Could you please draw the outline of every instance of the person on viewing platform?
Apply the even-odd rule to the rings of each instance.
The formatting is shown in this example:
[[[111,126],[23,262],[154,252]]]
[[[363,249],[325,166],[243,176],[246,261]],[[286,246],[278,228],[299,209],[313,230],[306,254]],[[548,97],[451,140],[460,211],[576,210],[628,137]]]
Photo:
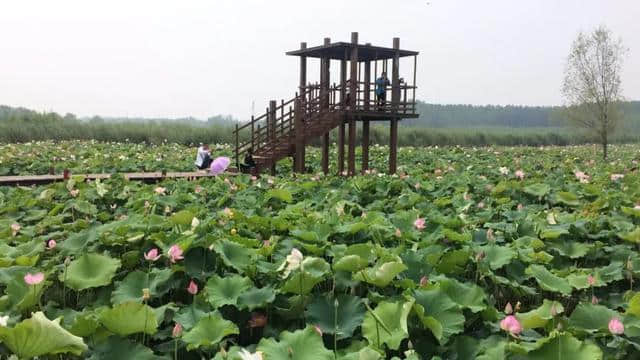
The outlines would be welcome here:
[[[376,90],[377,105],[380,111],[384,106],[386,102],[386,87],[390,85],[390,81],[387,77],[386,72],[382,72],[380,77],[376,79],[375,84]]]
[[[198,169],[203,170],[203,169],[207,169],[211,165],[212,159],[210,153],[209,145],[208,144],[204,144],[199,147],[198,148],[195,162],[194,163]]]

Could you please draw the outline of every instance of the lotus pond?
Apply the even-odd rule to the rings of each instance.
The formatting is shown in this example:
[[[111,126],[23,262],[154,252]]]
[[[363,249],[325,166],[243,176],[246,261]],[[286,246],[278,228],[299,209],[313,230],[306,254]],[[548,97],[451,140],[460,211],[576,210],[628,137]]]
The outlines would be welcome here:
[[[125,181],[120,177],[88,183],[78,178],[42,187],[0,187],[0,357],[55,359],[348,359],[640,359],[640,177],[636,171],[640,145],[612,146],[610,159],[603,163],[595,147],[537,148],[403,148],[398,152],[401,175],[385,176],[386,147],[372,147],[373,172],[352,178],[313,175],[269,177],[226,176],[196,181],[178,180],[152,184]],[[150,169],[189,170],[193,151],[175,144],[144,148],[139,145],[71,142],[0,145],[0,168],[6,174],[45,173],[52,158],[75,173]],[[311,150],[308,157],[317,164],[319,152]]]

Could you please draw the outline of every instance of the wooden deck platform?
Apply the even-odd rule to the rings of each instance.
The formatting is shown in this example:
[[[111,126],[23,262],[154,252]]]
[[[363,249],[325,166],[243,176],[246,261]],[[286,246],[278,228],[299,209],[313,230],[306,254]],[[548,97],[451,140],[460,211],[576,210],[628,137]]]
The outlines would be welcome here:
[[[194,172],[167,172],[163,174],[163,172],[148,172],[122,173],[124,178],[131,181],[143,181],[149,183],[156,182],[168,179],[195,179],[213,177],[217,176],[205,171],[198,171]],[[36,175],[14,176],[0,176],[0,186],[35,185],[47,184],[57,182],[64,181],[64,175]],[[110,178],[113,174],[101,173],[97,174],[71,174],[70,178],[78,178],[87,181],[91,181],[99,179],[102,180]],[[225,176],[229,175],[234,176],[238,174],[235,168],[230,168],[224,174]]]

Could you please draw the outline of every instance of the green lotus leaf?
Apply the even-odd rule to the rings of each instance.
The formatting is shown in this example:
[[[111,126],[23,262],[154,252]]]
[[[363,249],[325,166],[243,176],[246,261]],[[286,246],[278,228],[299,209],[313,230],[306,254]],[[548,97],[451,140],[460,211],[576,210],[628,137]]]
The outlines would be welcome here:
[[[569,232],[565,227],[561,226],[554,226],[543,230],[540,234],[540,237],[544,239],[556,239],[563,235],[565,235],[569,234]]]
[[[226,276],[223,278],[215,275],[210,278],[205,287],[208,302],[215,308],[218,308],[224,305],[237,305],[238,298],[249,289],[253,287],[252,281],[248,278],[237,275]]]
[[[629,232],[623,232],[617,233],[617,236],[622,239],[631,242],[636,243],[640,243],[640,227],[636,227],[633,231]]]
[[[285,331],[280,334],[280,341],[270,338],[262,338],[258,345],[257,350],[262,352],[264,359],[275,360],[333,360],[334,356],[333,352],[325,348],[321,337],[310,325],[304,329],[293,332]]]
[[[432,285],[425,289],[421,289],[414,292],[415,303],[414,307],[424,327],[429,329],[441,344],[445,344],[451,336],[462,332],[464,329],[465,318],[458,304],[456,303],[436,285]]]
[[[338,360],[379,360],[383,359],[382,355],[375,350],[369,347],[364,347],[356,352],[352,352],[342,356],[338,356]]]
[[[483,289],[475,284],[463,283],[454,279],[446,278],[439,281],[440,289],[446,294],[456,303],[463,308],[467,308],[475,313],[485,310],[487,308],[486,301],[487,296]]]
[[[144,332],[148,334],[154,334],[157,330],[158,324],[156,316],[152,308],[146,305],[135,302],[128,302],[116,305],[112,308],[103,310],[99,316],[99,320],[106,329],[121,336],[125,336],[136,333]]]
[[[603,355],[602,350],[596,345],[590,342],[583,342],[577,339],[568,333],[562,333],[554,332],[548,337],[542,339],[535,343],[536,349],[527,354],[526,359],[535,360],[564,360],[569,359],[592,360],[603,360]]]
[[[302,295],[308,294],[317,283],[321,282],[330,270],[330,266],[324,259],[313,257],[305,257],[300,268],[292,273],[287,279],[285,283],[282,287],[282,291]]]
[[[111,303],[116,304],[132,301],[142,302],[143,293],[143,289],[149,288],[151,298],[162,296],[169,290],[165,285],[172,275],[171,269],[154,269],[148,274],[141,271],[135,271],[130,273],[121,281],[116,283],[116,288],[111,295]]]
[[[558,292],[565,295],[570,295],[572,291],[572,287],[571,286],[566,279],[557,276],[553,274],[543,266],[534,264],[529,266],[526,270],[526,274],[530,276],[536,278],[535,279],[542,289],[549,291]]]
[[[544,299],[541,306],[528,312],[515,314],[517,318],[521,323],[521,324],[524,329],[543,328],[554,316],[551,314],[554,312],[558,315],[564,312],[564,308],[562,304],[556,301],[552,301]]]
[[[588,252],[593,246],[592,245],[575,241],[553,241],[546,244],[548,248],[555,251],[559,254],[573,259],[579,258],[585,256]]]
[[[32,314],[31,318],[22,321],[12,328],[0,326],[0,338],[3,344],[19,357],[25,359],[45,355],[52,355],[64,353],[70,353],[79,356],[88,349],[82,338],[72,334],[60,326],[60,318],[51,321],[41,312],[37,312]]]
[[[254,264],[256,255],[254,250],[245,247],[237,243],[226,240],[221,240],[214,245],[214,250],[222,259],[225,264],[226,265],[235,269],[241,273],[244,273],[248,267]]]
[[[395,261],[389,262],[379,263],[372,267],[364,269],[353,275],[354,280],[364,281],[379,287],[386,287],[399,274],[408,268],[401,262]]]
[[[237,304],[240,309],[244,309],[253,310],[257,308],[263,308],[272,303],[275,299],[276,294],[275,290],[271,287],[267,286],[262,288],[253,288],[243,292],[238,298]]]
[[[636,218],[640,218],[640,209],[626,207],[622,206],[621,209],[621,211],[625,214],[630,215]]]
[[[635,315],[636,317],[640,317],[640,293],[636,293],[629,301],[629,304],[625,313]]]
[[[193,328],[201,319],[207,316],[208,312],[201,308],[197,306],[187,306],[180,309],[175,315],[173,320],[178,323],[186,330]]]
[[[570,206],[576,206],[580,205],[579,197],[575,194],[570,192],[558,192],[554,194],[554,200],[557,202]]]
[[[457,249],[459,250],[448,251],[441,257],[440,261],[436,267],[437,271],[443,274],[456,274],[460,273],[464,270],[464,266],[467,264],[470,259],[471,254],[469,250],[463,249]]]
[[[498,269],[510,263],[517,255],[515,251],[510,248],[506,246],[501,246],[494,244],[488,245],[478,248],[485,254],[484,261],[488,262],[491,269],[494,270]]]
[[[239,330],[237,326],[231,322],[224,319],[217,311],[200,319],[194,327],[183,335],[182,340],[187,344],[187,348],[190,350],[196,349],[202,347],[212,347],[218,344],[221,340],[227,336],[235,334],[239,334]]]
[[[537,183],[526,186],[522,189],[526,193],[537,197],[540,198],[546,195],[550,192],[551,188],[548,184],[542,183]]]
[[[90,253],[86,253],[77,259],[71,262],[66,271],[66,281],[64,272],[59,275],[59,280],[64,282],[65,285],[70,287],[75,290],[78,291],[90,288],[104,286],[110,284],[113,277],[121,264],[120,259],[114,259],[108,256]]]
[[[569,319],[569,324],[571,327],[590,332],[608,330],[608,324],[611,319],[615,317],[620,317],[620,314],[604,306],[587,303],[580,303],[573,311]]]
[[[336,334],[338,340],[351,337],[353,333],[362,323],[366,310],[361,299],[355,296],[342,294],[336,298],[328,296],[319,296],[308,306],[307,315],[307,320],[309,324],[317,325],[321,329],[323,333]]]
[[[86,201],[80,200],[76,200],[73,204],[73,209],[83,214],[89,215],[93,215],[97,214],[98,211],[96,206]]]
[[[334,270],[339,271],[355,272],[360,270],[364,268],[368,265],[368,261],[357,255],[346,255],[334,261],[333,268]]]
[[[88,360],[134,359],[137,360],[166,360],[166,357],[156,356],[151,349],[140,344],[134,343],[126,339],[115,336],[111,336],[104,342],[96,344],[92,355]]]
[[[372,312],[368,311],[364,318],[362,326],[362,333],[369,343],[378,348],[382,349],[382,344],[386,344],[390,349],[395,350],[399,349],[401,341],[408,337],[407,320],[413,306],[414,300],[405,302],[401,301],[395,302],[380,302]]]
[[[85,337],[92,335],[100,325],[96,315],[94,314],[78,314],[75,318],[72,324],[67,330],[76,336]]]
[[[273,198],[289,203],[293,201],[293,198],[291,192],[285,189],[270,189],[265,195],[265,200],[269,200],[269,199]]]
[[[175,225],[190,226],[194,217],[195,217],[193,213],[187,210],[182,210],[170,216],[169,221],[173,224]]]

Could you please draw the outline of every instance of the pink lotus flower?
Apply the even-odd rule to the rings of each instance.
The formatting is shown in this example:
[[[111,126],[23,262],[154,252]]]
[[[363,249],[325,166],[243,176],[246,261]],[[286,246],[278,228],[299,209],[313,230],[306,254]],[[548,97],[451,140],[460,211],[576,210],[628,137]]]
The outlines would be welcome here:
[[[397,237],[401,237],[402,235],[402,233],[400,229],[398,227],[395,231],[395,236]]]
[[[502,330],[509,332],[512,336],[516,336],[522,331],[522,327],[520,323],[515,316],[511,315],[509,315],[503,319],[500,323],[500,326]]]
[[[427,285],[428,283],[428,278],[425,274],[425,276],[422,276],[420,280],[420,286],[423,287]]]
[[[229,208],[227,207],[223,209],[223,214],[226,216],[231,218],[234,215],[232,210]]]
[[[203,188],[199,185],[197,185],[194,190],[195,193],[198,194],[202,192]]]
[[[148,261],[156,262],[161,256],[157,248],[153,248],[146,253],[144,254],[144,258]]]
[[[575,171],[574,174],[577,179],[582,183],[588,183],[590,179],[590,176],[581,171]]]
[[[160,195],[164,195],[166,191],[166,188],[162,187],[156,187],[154,190],[156,194]]]
[[[615,335],[619,335],[624,333],[624,326],[622,322],[616,317],[615,317],[610,320],[608,324],[608,328],[611,333]]]
[[[35,274],[28,273],[24,276],[24,280],[26,284],[31,285],[36,285],[41,283],[44,279],[44,273],[40,272]]]
[[[624,178],[624,174],[611,174],[610,177],[611,181],[617,181],[623,178]]]
[[[419,230],[423,230],[425,227],[425,219],[423,218],[417,218],[414,222],[414,227]]]
[[[196,283],[192,280],[191,280],[187,288],[187,291],[192,295],[196,295],[198,292],[198,287]]]
[[[589,286],[594,286],[596,282],[596,280],[594,276],[590,275],[587,278],[587,282]]]
[[[500,166],[499,171],[501,174],[502,175],[508,175],[510,171],[509,170],[507,167],[501,167]]]
[[[316,332],[317,333],[321,336],[323,335],[323,333],[320,327],[316,325],[314,325],[314,329]]]
[[[50,250],[54,249],[57,245],[57,243],[54,239],[50,239],[47,243],[47,248]]]
[[[516,178],[520,179],[518,180],[523,180],[525,176],[525,173],[521,170],[517,170],[514,174]]]
[[[183,254],[183,250],[177,245],[172,245],[168,251],[168,255],[170,259],[171,263],[175,263],[176,261],[184,259]]]
[[[482,202],[478,202],[476,206],[478,207],[476,208],[483,209],[485,207],[485,203],[481,201]]]
[[[524,205],[522,204],[518,204],[517,206],[517,210],[520,211],[524,209]]]
[[[181,324],[177,323],[176,322],[172,331],[172,335],[173,337],[177,337],[181,336],[182,332],[183,332],[183,328],[182,328]]]
[[[215,159],[214,159],[212,163],[211,162],[210,172],[215,175],[217,175],[225,171],[229,165],[231,161],[228,157],[219,157]]]
[[[74,189],[70,191],[70,195],[73,197],[77,197],[78,193],[79,195],[80,190],[76,189]]]
[[[254,175],[252,175],[250,179],[253,181],[256,181],[257,179],[258,178]]]

